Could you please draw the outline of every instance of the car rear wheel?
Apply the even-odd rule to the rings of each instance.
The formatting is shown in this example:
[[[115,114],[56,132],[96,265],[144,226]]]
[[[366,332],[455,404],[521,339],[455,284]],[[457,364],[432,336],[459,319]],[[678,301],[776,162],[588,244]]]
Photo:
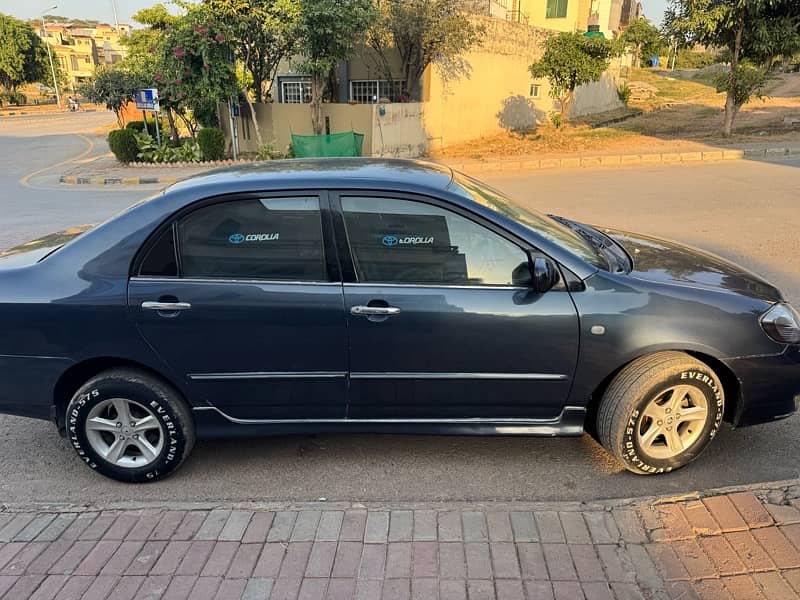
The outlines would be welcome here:
[[[597,417],[597,432],[603,446],[621,462],[628,470],[638,474],[652,474],[668,472],[686,465],[697,457],[715,436],[721,424],[724,408],[724,390],[717,376],[709,366],[682,352],[662,352],[637,359],[623,369],[610,384],[602,398]]]
[[[90,467],[108,477],[125,482],[145,482],[158,480],[174,472],[191,451],[195,438],[194,426],[190,411],[178,392],[159,379],[137,369],[120,368],[106,371],[94,377],[77,391],[68,405],[66,417],[68,438],[81,459]]]

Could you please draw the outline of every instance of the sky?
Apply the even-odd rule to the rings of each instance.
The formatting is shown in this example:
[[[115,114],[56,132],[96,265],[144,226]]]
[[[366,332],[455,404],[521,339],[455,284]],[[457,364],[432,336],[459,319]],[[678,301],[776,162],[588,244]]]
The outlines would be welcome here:
[[[22,19],[39,18],[43,13],[56,14],[67,17],[93,19],[110,23],[114,21],[113,3],[116,2],[118,17],[120,23],[130,23],[132,15],[139,10],[156,4],[160,0],[0,0],[0,13],[10,14]],[[655,24],[660,24],[668,0],[642,0],[646,14]],[[59,7],[54,10],[47,10],[54,5]]]

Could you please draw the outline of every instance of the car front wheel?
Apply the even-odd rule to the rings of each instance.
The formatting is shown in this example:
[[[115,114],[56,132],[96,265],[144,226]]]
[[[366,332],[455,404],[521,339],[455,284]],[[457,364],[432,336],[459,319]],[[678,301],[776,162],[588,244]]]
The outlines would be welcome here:
[[[637,359],[625,367],[615,378],[605,392],[598,411],[597,430],[601,442],[628,470],[638,474],[652,474],[669,472],[687,464],[696,458],[715,436],[721,424],[724,410],[724,390],[717,376],[709,366],[682,352],[662,352]]]
[[[136,369],[121,368],[106,371],[94,377],[77,391],[68,405],[66,416],[67,433],[69,441],[80,457],[88,466],[108,477],[125,482],[146,482],[158,480],[174,472],[191,451],[195,438],[193,421],[189,409],[176,390],[159,379]]]

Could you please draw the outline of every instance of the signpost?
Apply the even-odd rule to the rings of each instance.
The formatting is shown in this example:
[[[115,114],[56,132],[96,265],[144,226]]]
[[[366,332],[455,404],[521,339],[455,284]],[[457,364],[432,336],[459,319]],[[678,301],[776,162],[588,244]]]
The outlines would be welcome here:
[[[154,115],[157,142],[160,147],[161,143],[159,117],[158,113],[160,109],[159,102],[158,90],[153,88],[136,90],[135,95],[135,102],[138,109],[142,109],[145,127],[145,131],[147,131],[147,119],[146,112],[151,111]]]

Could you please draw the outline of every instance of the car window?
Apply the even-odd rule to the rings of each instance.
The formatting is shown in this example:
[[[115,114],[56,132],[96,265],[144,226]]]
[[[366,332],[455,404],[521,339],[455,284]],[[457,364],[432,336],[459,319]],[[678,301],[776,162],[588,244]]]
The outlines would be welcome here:
[[[141,265],[139,272],[139,276],[177,277],[178,270],[174,239],[174,228],[171,226],[160,234],[148,251]]]
[[[362,197],[342,197],[342,205],[348,238],[359,281],[365,282],[448,285],[511,285],[515,268],[528,262],[527,254],[518,246],[493,232],[457,214],[423,202],[394,199]]]
[[[319,199],[315,197],[292,197],[286,198],[246,199],[219,203],[198,209],[180,220],[177,227],[177,234],[182,278],[231,278],[312,281],[327,280]]]

